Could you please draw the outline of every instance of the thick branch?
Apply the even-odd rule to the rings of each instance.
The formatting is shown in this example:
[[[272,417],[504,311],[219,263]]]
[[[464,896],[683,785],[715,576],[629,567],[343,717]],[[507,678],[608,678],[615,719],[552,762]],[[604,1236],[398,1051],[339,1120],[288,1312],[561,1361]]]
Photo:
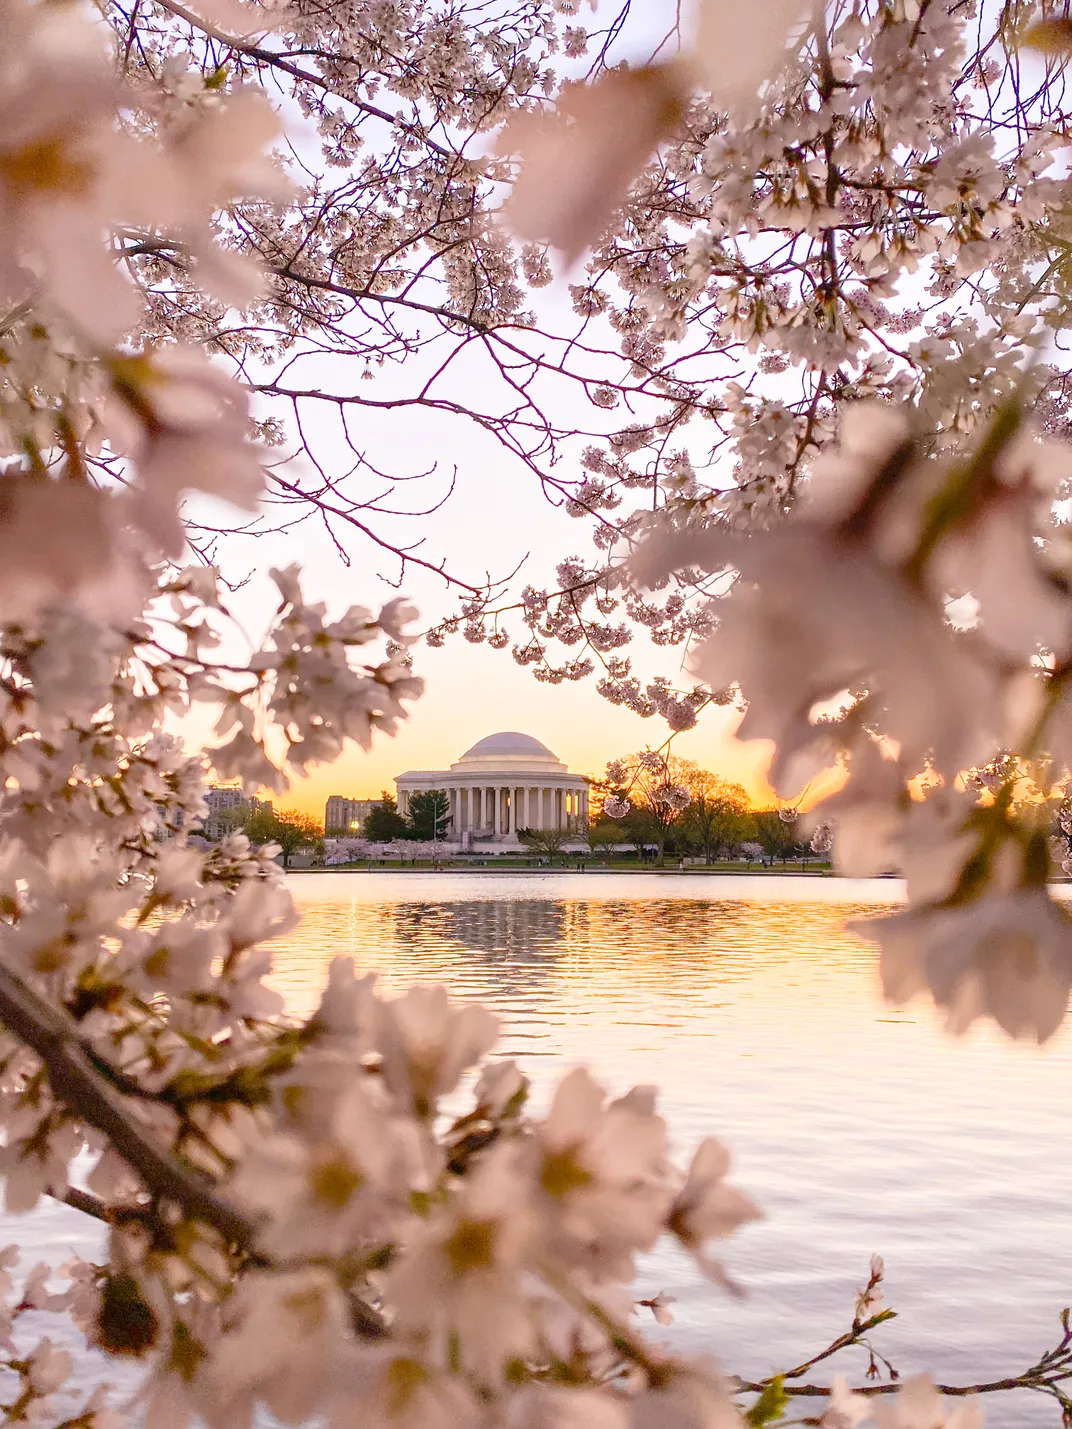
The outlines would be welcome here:
[[[97,1196],[78,1188],[68,1186],[62,1195],[54,1192],[49,1192],[57,1201],[105,1223],[111,1224],[112,1217],[106,1204]]]
[[[146,1129],[142,1128],[117,1099],[106,1079],[93,1067],[66,1015],[53,1007],[8,966],[0,962],[0,1022],[36,1053],[46,1068],[55,1097],[71,1107],[80,1118],[107,1137],[124,1160],[136,1171],[151,1192],[181,1205],[188,1214],[219,1231],[233,1246],[246,1247],[253,1241],[255,1225],[217,1194],[209,1181],[160,1147]]]
[[[108,1080],[92,1063],[67,1015],[47,1002],[11,968],[0,961],[0,1020],[14,1036],[31,1048],[44,1064],[54,1096],[72,1109],[78,1117],[106,1136],[123,1159],[135,1170],[151,1193],[181,1206],[186,1214],[219,1231],[232,1246],[247,1249],[253,1246],[257,1225],[218,1195],[208,1179],[188,1167],[156,1143],[149,1133],[132,1118]],[[388,1330],[382,1314],[353,1291],[346,1292],[354,1331],[366,1338],[383,1338]],[[97,1196],[70,1187],[58,1200],[98,1219],[110,1223],[114,1214]],[[272,1260],[252,1251],[248,1263],[272,1269]]]

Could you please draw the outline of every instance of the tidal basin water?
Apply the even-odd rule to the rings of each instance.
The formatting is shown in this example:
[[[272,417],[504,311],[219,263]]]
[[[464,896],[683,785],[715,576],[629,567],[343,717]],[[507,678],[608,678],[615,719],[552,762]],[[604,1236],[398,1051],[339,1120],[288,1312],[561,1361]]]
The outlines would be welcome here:
[[[984,1029],[954,1041],[924,1002],[890,1010],[879,997],[874,946],[844,929],[847,918],[875,915],[899,899],[899,884],[813,878],[680,875],[340,873],[293,875],[288,883],[304,914],[300,928],[277,945],[275,983],[295,1011],[314,1006],[332,955],[348,954],[392,991],[416,981],[444,982],[458,998],[480,999],[502,1018],[502,1054],[517,1057],[533,1078],[537,1106],[563,1071],[586,1062],[610,1091],[653,1082],[683,1160],[702,1136],[715,1133],[733,1149],[736,1179],[763,1207],[766,1218],[725,1244],[725,1260],[749,1293],[736,1301],[709,1287],[676,1252],[658,1252],[645,1261],[638,1291],[676,1296],[675,1325],[658,1333],[691,1350],[713,1353],[733,1372],[755,1378],[790,1367],[848,1328],[872,1251],[886,1258],[887,1300],[900,1315],[876,1333],[876,1344],[904,1374],[925,1367],[950,1383],[1017,1373],[1059,1338],[1058,1312],[1072,1301],[1071,1034],[1063,1029],[1045,1049],[1015,1045]],[[88,1244],[74,1213],[58,1207],[26,1223],[4,1218],[4,1240],[20,1238],[34,1257]],[[1018,1393],[988,1400],[990,1425],[1057,1424],[1055,1403]],[[867,1355],[850,1349],[838,1361],[847,1373],[862,1377]]]

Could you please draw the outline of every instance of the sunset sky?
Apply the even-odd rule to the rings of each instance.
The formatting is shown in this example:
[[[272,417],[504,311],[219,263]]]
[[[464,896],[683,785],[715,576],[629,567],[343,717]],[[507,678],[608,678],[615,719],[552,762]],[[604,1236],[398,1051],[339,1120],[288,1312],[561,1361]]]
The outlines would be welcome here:
[[[276,799],[277,807],[299,809],[322,817],[326,796],[375,797],[404,770],[446,768],[481,737],[503,730],[518,730],[540,739],[577,774],[601,774],[608,760],[664,742],[669,728],[657,716],[647,720],[611,705],[596,692],[594,679],[556,686],[540,684],[505,651],[470,645],[459,634],[442,648],[414,647],[414,670],[426,680],[426,691],[395,739],[379,737],[368,754],[355,747],[332,765],[320,767]],[[457,488],[445,508],[431,517],[381,518],[375,528],[397,542],[423,541],[421,553],[436,559],[446,556],[453,569],[470,578],[522,568],[512,585],[553,586],[556,561],[587,550],[587,528],[550,505],[527,473],[510,472],[500,448],[443,419],[434,438],[411,421],[405,445],[377,458],[392,469],[422,470],[431,441],[440,460],[460,436]],[[228,542],[223,565],[235,577],[249,576],[249,582],[232,597],[232,608],[253,637],[268,621],[278,595],[266,575],[271,567],[299,563],[308,596],[324,600],[335,615],[354,602],[373,607],[400,594],[411,598],[420,610],[422,628],[457,608],[438,578],[411,567],[397,587],[397,563],[364,545],[348,546],[349,569],[320,526],[310,521],[285,533]],[[728,779],[742,783],[757,803],[774,800],[763,776],[771,750],[765,740],[741,744],[732,737],[741,715],[733,709],[712,709],[702,714],[699,727],[675,739],[675,752]],[[660,673],[687,687],[694,681],[681,667],[681,650],[657,650],[641,635],[633,652],[636,671],[643,680]],[[185,732],[189,744],[207,743],[209,725],[186,723]],[[433,479],[410,499],[416,507],[427,502]],[[513,640],[523,633],[515,615],[504,620]]]
[[[554,590],[556,563],[567,557],[591,558],[589,523],[571,518],[548,500],[535,477],[485,430],[449,412],[389,407],[351,412],[351,436],[359,440],[371,468],[399,480],[395,488],[369,471],[347,481],[344,490],[370,504],[357,514],[379,535],[474,585],[506,577],[514,599],[526,583]],[[327,795],[375,796],[405,769],[446,768],[480,738],[501,730],[518,730],[540,739],[578,774],[601,774],[608,760],[665,740],[669,728],[658,718],[645,720],[608,704],[596,691],[594,680],[549,688],[513,662],[509,652],[469,645],[459,634],[439,650],[417,645],[413,667],[428,686],[397,739],[378,739],[369,755],[356,748],[295,786],[275,802],[322,816]],[[249,580],[233,596],[232,606],[249,636],[256,639],[270,617],[278,595],[266,575],[271,567],[299,564],[308,597],[324,600],[336,615],[352,603],[374,607],[401,594],[420,608],[422,629],[458,609],[458,596],[438,576],[410,565],[400,580],[397,560],[346,525],[336,525],[334,541],[315,512],[282,533],[228,537],[221,547],[221,564],[233,581]],[[675,751],[728,779],[741,782],[756,802],[773,799],[763,777],[771,752],[766,742],[742,745],[731,737],[741,715],[732,710],[713,709],[701,716],[700,727],[675,740]],[[324,473],[334,478],[353,468],[354,458],[322,403],[303,407],[303,427]],[[677,649],[656,649],[642,636],[628,651],[641,681],[662,673],[685,688],[694,684]],[[323,390],[350,391],[351,365],[327,359],[314,377]],[[209,727],[188,722],[184,730],[190,745],[204,745]],[[524,633],[515,613],[504,624],[513,641]],[[312,466],[305,457],[285,472],[289,481]],[[269,519],[291,519],[295,507],[268,509]],[[215,511],[220,525],[234,526],[234,511]],[[556,663],[580,650],[551,647]],[[551,302],[562,300],[558,288],[545,290]],[[204,502],[194,516],[212,516]]]
[[[426,692],[395,739],[378,738],[369,754],[353,747],[333,765],[318,768],[276,800],[277,807],[299,809],[322,817],[326,796],[375,797],[404,770],[446,768],[481,737],[502,730],[518,730],[540,739],[577,774],[601,774],[608,760],[663,742],[669,730],[657,716],[647,720],[609,704],[596,692],[594,680],[554,687],[540,684],[505,651],[470,645],[459,634],[440,649],[414,647],[414,670],[426,680]],[[475,581],[519,570],[511,584],[515,594],[526,583],[553,588],[557,561],[589,550],[588,528],[550,505],[529,473],[513,469],[498,444],[461,421],[410,413],[401,442],[399,423],[369,420],[370,448],[381,470],[408,474],[439,464],[440,472],[457,471],[455,490],[443,508],[432,515],[366,517],[379,533],[400,544],[419,542],[420,553]],[[312,519],[283,533],[227,540],[221,563],[234,579],[250,578],[232,598],[232,608],[251,637],[258,637],[278,599],[267,571],[295,562],[301,567],[307,596],[325,601],[334,615],[354,603],[375,607],[399,594],[411,598],[420,610],[422,628],[458,608],[439,578],[410,566],[399,585],[397,562],[346,531],[342,535],[349,567],[319,522]],[[676,738],[675,751],[726,778],[742,783],[757,803],[773,800],[763,775],[771,754],[767,742],[739,743],[732,737],[741,715],[733,709],[712,709],[703,714],[698,728]],[[661,673],[687,687],[694,681],[681,667],[681,650],[658,650],[640,636],[632,653],[641,680]],[[403,487],[389,504],[426,508],[450,479],[439,474]],[[209,725],[187,722],[184,732],[191,746],[208,743]],[[523,633],[516,615],[504,621],[513,640]],[[556,661],[579,651],[560,648],[551,654]]]
[[[376,797],[384,787],[394,792],[392,778],[405,770],[446,768],[482,736],[502,730],[518,730],[540,739],[577,774],[601,774],[608,759],[663,741],[668,729],[658,718],[646,720],[611,706],[597,694],[591,682],[552,688],[536,684],[530,673],[516,666],[508,653],[469,647],[460,642],[451,649],[418,651],[414,663],[428,681],[428,690],[397,739],[378,739],[369,755],[357,749],[296,785],[276,803],[322,816],[326,797],[335,792],[352,797]],[[741,782],[755,801],[773,799],[763,775],[771,753],[766,741],[739,743],[731,735],[741,716],[732,710],[714,710],[703,716],[700,727],[675,739],[675,751],[726,778]]]

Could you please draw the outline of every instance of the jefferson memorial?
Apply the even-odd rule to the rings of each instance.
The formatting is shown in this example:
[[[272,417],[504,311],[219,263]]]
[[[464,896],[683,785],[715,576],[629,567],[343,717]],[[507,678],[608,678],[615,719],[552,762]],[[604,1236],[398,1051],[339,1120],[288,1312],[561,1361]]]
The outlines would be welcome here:
[[[588,786],[583,778],[572,773],[545,745],[527,734],[502,731],[479,740],[446,770],[408,771],[396,777],[399,813],[406,814],[410,797],[417,792],[443,790],[448,794],[451,822],[449,837],[466,845],[481,839],[517,844],[517,829],[578,827],[588,822]]]

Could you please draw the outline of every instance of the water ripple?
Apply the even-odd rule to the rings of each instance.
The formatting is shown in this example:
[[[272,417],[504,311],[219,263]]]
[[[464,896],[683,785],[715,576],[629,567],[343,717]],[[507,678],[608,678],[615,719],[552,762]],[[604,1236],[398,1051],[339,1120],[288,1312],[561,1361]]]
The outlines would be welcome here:
[[[532,1074],[538,1101],[564,1069],[585,1061],[611,1090],[655,1082],[682,1157],[703,1135],[718,1134],[734,1151],[737,1178],[763,1206],[767,1217],[728,1244],[726,1259],[750,1292],[743,1302],[716,1293],[674,1252],[653,1255],[643,1269],[642,1288],[676,1295],[677,1322],[667,1333],[679,1344],[715,1353],[738,1373],[755,1376],[786,1367],[846,1328],[872,1251],[886,1256],[890,1300],[901,1316],[880,1331],[881,1345],[903,1372],[927,1366],[948,1380],[970,1380],[1018,1370],[1054,1340],[1059,1308],[1072,1301],[1072,1217],[1065,1160],[1072,1037],[1063,1031],[1043,1052],[1010,1044],[987,1030],[951,1041],[925,1004],[890,1010],[879,1001],[873,945],[844,931],[846,917],[877,914],[902,899],[897,882],[754,877],[563,875],[330,874],[293,876],[289,883],[305,916],[299,928],[276,947],[275,982],[296,1011],[314,1006],[332,956],[347,953],[394,991],[414,981],[445,982],[457,997],[481,999],[501,1016],[503,1052],[519,1056]],[[56,1207],[4,1226],[32,1258],[62,1258],[69,1248],[93,1249],[74,1212]],[[987,1406],[990,1425],[1057,1424],[1049,1405],[1028,1395]]]
[[[645,1266],[644,1287],[677,1295],[676,1340],[715,1352],[742,1374],[774,1371],[845,1328],[871,1252],[886,1256],[891,1301],[902,1314],[882,1331],[882,1342],[903,1372],[926,1366],[948,1379],[970,1379],[1019,1368],[1051,1342],[1060,1308],[1072,1300],[1072,1217],[1064,1158],[1070,1126],[1066,1104],[1072,1041],[1064,1032],[1042,1051],[1016,1046],[983,1029],[953,1042],[922,1002],[897,1011],[879,1001],[873,945],[844,931],[846,918],[874,915],[902,900],[897,882],[769,878],[370,874],[295,876],[291,882],[305,921],[277,955],[277,984],[296,1008],[312,1006],[332,955],[348,953],[392,990],[414,981],[443,981],[458,996],[482,999],[502,1017],[504,1051],[524,1059],[540,1092],[567,1067],[584,1061],[615,1091],[634,1083],[655,1082],[683,1155],[705,1133],[721,1135],[734,1151],[738,1178],[763,1205],[768,1219],[747,1229],[726,1249],[734,1271],[751,1289],[745,1302],[729,1302],[694,1275],[681,1256],[658,1254]],[[1029,1397],[990,1407],[990,1423],[1056,1423],[1047,1406]]]

